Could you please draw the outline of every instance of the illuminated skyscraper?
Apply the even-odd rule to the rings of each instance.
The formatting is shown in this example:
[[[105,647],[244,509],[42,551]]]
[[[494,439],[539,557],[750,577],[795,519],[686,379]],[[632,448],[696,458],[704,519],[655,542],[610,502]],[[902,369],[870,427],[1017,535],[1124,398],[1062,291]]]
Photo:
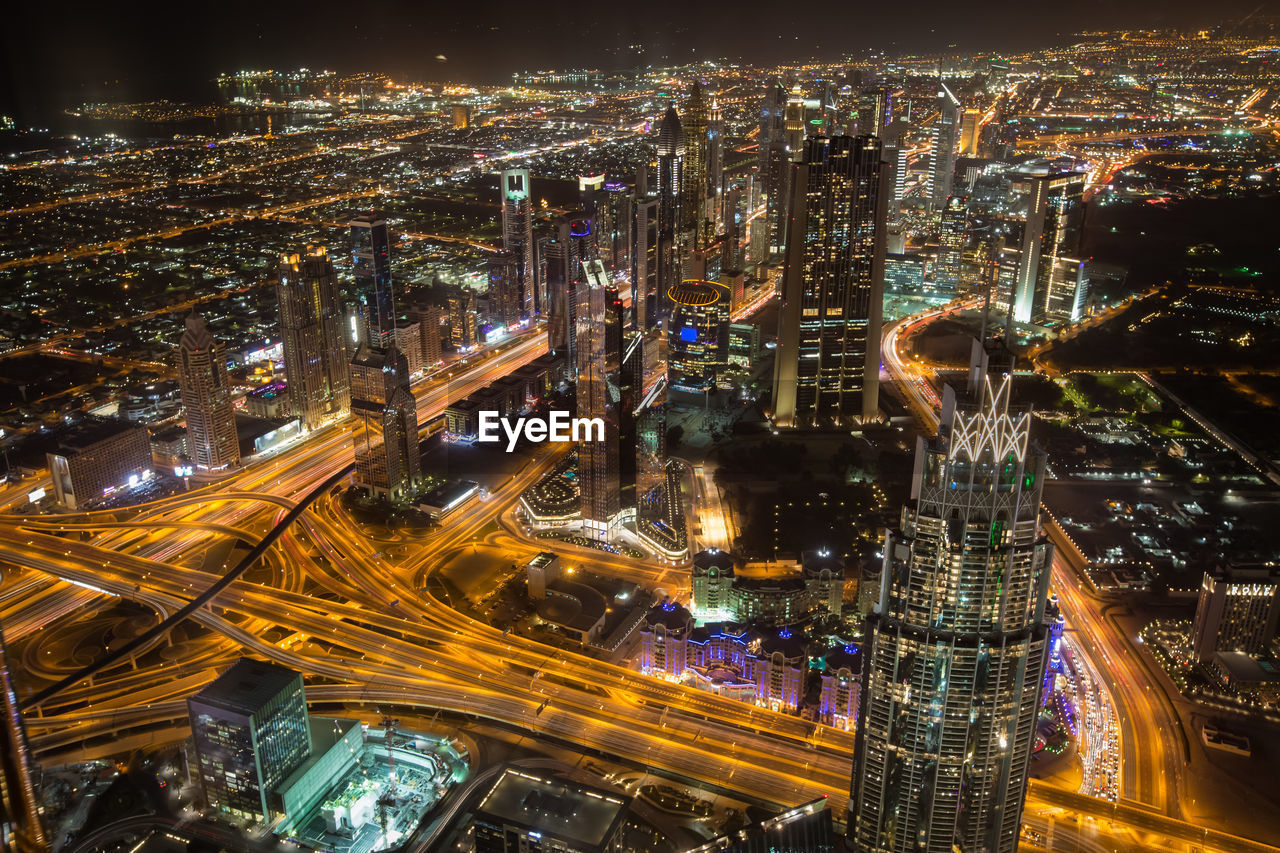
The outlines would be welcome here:
[[[509,169],[501,172],[503,248],[510,253],[515,265],[515,277],[519,310],[524,316],[532,317],[545,312],[542,295],[537,290],[534,260],[534,244],[532,234],[532,205],[530,176],[527,169]]]
[[[728,328],[730,320],[730,292],[728,287],[716,281],[687,280],[669,289],[668,298],[672,307],[667,348],[669,360],[668,383],[678,389],[701,392],[715,389],[717,376],[727,368],[728,342]]]
[[[416,403],[410,388],[410,372],[406,357],[398,349],[393,339],[391,345],[384,349],[362,345],[350,363],[351,409],[355,419],[354,441],[355,453],[354,484],[372,494],[394,500],[411,497],[421,476]]]
[[[711,103],[707,131],[707,150],[706,165],[709,197],[714,201],[717,218],[723,218],[725,214],[719,208],[719,202],[724,189],[724,164],[723,141],[724,125],[722,113],[717,101],[713,95]]]
[[[766,207],[767,238],[770,255],[785,250],[788,219],[787,210],[790,196],[791,160],[787,147],[784,119],[787,101],[787,91],[775,81],[767,87],[761,109],[760,131],[758,137],[758,179],[764,192]]]
[[[633,290],[633,308],[635,327],[643,332],[656,326],[659,322],[661,308],[660,283],[663,278],[661,264],[666,257],[660,248],[660,199],[639,196],[634,199],[631,232],[631,278]]]
[[[889,91],[881,88],[869,88],[862,91],[858,97],[856,109],[856,121],[857,135],[881,135],[887,122],[890,97]]]
[[[666,453],[667,404],[667,365],[665,332],[659,327],[644,332],[630,331],[625,339],[622,366],[625,384],[629,391],[622,403],[631,410],[622,417],[630,417],[629,441],[619,449],[625,464],[629,461],[633,468],[624,466],[624,471],[634,477],[634,483],[624,483],[623,494],[631,496],[631,503],[635,508],[635,527],[640,538],[661,554],[671,559],[682,559],[687,553],[687,539],[680,493],[680,475],[674,466],[669,464]]]
[[[959,154],[963,157],[977,157],[979,149],[979,134],[981,127],[982,112],[974,108],[965,108],[960,116]]]
[[[680,231],[688,236],[694,246],[702,246],[704,236],[705,203],[707,192],[707,157],[708,108],[700,82],[694,81],[686,107],[683,125],[685,148],[682,176],[680,182]]]
[[[659,233],[658,250],[663,257],[659,267],[660,271],[673,273],[678,267],[677,247],[684,218],[681,205],[684,200],[684,163],[686,152],[686,140],[683,128],[675,109],[672,105],[665,114],[659,128],[657,151],[658,172],[657,191],[659,202]],[[671,281],[659,280],[659,296],[665,293],[663,289]],[[664,313],[664,306],[659,309],[659,314]]]
[[[807,109],[800,86],[796,84],[793,88],[786,102],[784,114],[784,135],[789,156],[793,162],[799,160],[804,150],[804,145],[806,134],[806,125]]]
[[[541,262],[545,271],[549,345],[552,351],[565,353],[568,363],[576,364],[577,330],[577,318],[580,305],[578,295],[583,275],[583,263],[597,258],[596,237],[593,220],[587,211],[579,211],[556,219],[551,234],[539,242]]]
[[[583,277],[577,286],[576,359],[577,373],[576,394],[577,418],[601,418],[604,423],[603,441],[594,434],[578,444],[578,479],[581,497],[580,508],[584,536],[603,541],[611,538],[623,520],[620,496],[618,400],[616,396],[617,374],[621,354],[614,346],[620,346],[620,330],[613,329],[610,314],[612,290],[602,263],[598,260],[583,260]]]
[[[280,815],[282,810],[276,794],[277,788],[311,756],[312,746],[302,674],[272,663],[242,658],[187,701],[201,784],[210,806],[230,818],[258,823]]]
[[[313,429],[329,416],[345,412],[350,405],[347,343],[335,272],[324,247],[310,247],[304,257],[292,252],[282,256],[277,287],[278,313],[291,414],[299,418],[304,429]]]
[[[952,853],[956,850],[1013,853],[1017,848],[1048,643],[1047,593],[1053,548],[1041,536],[1039,510],[1046,456],[1030,445],[1031,412],[1010,406],[1011,376],[987,373],[987,353],[975,344],[975,362],[963,399],[949,385],[944,392],[940,434],[933,440],[917,439],[916,477],[898,529],[887,534],[879,599],[868,622],[850,812],[852,849],[865,853]]]
[[[1065,319],[1050,311],[1055,278],[1069,270],[1074,272],[1078,265],[1084,208],[1083,199],[1085,177],[1082,173],[1071,171],[1032,176],[1025,179],[1023,195],[1026,206],[1026,215],[1014,293],[1014,320],[1025,323],[1042,323],[1052,319]],[[1060,259],[1069,259],[1069,263],[1059,263]]]
[[[802,161],[795,166],[790,213],[792,231],[786,257],[773,391],[774,417],[782,425],[809,426],[825,423],[848,423],[878,415],[879,350],[885,251],[886,196],[882,186],[881,142],[877,137],[809,137]]]
[[[937,101],[938,113],[934,120],[931,131],[930,162],[927,184],[931,208],[939,211],[951,194],[955,164],[955,152],[958,110],[961,103],[940,79]]]
[[[354,434],[355,459],[354,484],[374,495],[397,501],[412,496],[420,477],[420,466],[416,403],[411,391],[409,362],[397,345],[395,305],[389,253],[389,233],[385,220],[371,213],[351,221],[355,280],[367,325],[367,340],[358,347],[349,365],[351,410],[356,420]]]
[[[489,282],[487,295],[488,305],[488,320],[492,325],[513,328],[520,322],[521,312],[521,295],[519,269],[519,264],[514,254],[507,249],[493,254],[486,261]]]
[[[50,845],[44,826],[41,799],[33,779],[31,757],[21,710],[16,694],[6,650],[2,626],[0,626],[0,702],[4,715],[3,729],[0,733],[0,848],[9,853],[48,853]]]
[[[934,272],[934,283],[939,290],[956,292],[960,289],[964,250],[967,237],[967,197],[957,197],[953,196],[948,198],[941,214],[938,252]]]
[[[212,336],[202,316],[194,311],[185,319],[185,331],[181,338],[178,351],[178,373],[192,459],[198,468],[215,470],[239,465],[240,453],[225,356],[221,343]]]
[[[356,217],[349,224],[352,243],[354,284],[367,342],[374,347],[387,347],[394,341],[396,320],[390,261],[390,241],[389,230],[385,219],[373,212]]]

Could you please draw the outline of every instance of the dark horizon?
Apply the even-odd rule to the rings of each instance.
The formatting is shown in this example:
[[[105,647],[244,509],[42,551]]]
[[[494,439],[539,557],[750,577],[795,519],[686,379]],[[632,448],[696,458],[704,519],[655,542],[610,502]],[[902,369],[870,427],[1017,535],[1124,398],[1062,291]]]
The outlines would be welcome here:
[[[1215,7],[1209,20],[1204,7],[1187,0],[1136,0],[1123,13],[1101,0],[1075,6],[1068,18],[994,2],[962,7],[937,0],[924,0],[907,16],[825,1],[806,5],[807,15],[776,15],[776,5],[754,2],[732,6],[698,7],[664,1],[603,11],[593,20],[574,14],[575,7],[499,1],[482,6],[419,6],[397,3],[366,7],[322,1],[311,4],[281,3],[254,5],[232,2],[199,9],[181,7],[190,17],[174,19],[171,5],[134,4],[131,16],[105,4],[86,5],[69,13],[59,4],[21,4],[10,11],[3,39],[4,82],[0,86],[0,112],[15,116],[21,126],[48,120],[64,109],[92,100],[125,102],[159,99],[194,102],[212,101],[216,75],[241,70],[326,68],[345,73],[373,70],[408,79],[498,84],[520,70],[598,67],[608,70],[716,59],[769,65],[815,59],[830,61],[871,50],[889,53],[1015,51],[1041,47],[1087,29],[1211,26],[1236,22],[1258,11],[1255,0],[1233,0]],[[361,9],[386,12],[380,16],[351,14]]]

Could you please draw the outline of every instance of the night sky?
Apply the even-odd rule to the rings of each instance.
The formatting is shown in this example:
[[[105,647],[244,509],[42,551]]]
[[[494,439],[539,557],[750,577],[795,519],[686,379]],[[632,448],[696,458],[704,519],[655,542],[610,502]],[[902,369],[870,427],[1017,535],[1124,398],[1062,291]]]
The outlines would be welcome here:
[[[342,72],[373,70],[425,80],[501,81],[518,69],[592,66],[610,68],[724,58],[770,63],[813,57],[831,59],[871,48],[889,51],[953,49],[957,52],[1041,46],[1083,29],[1134,26],[1209,25],[1244,16],[1257,8],[1257,0],[1225,0],[1210,6],[1189,0],[1075,0],[1069,3],[1000,3],[987,0],[918,0],[910,5],[863,0],[791,2],[637,2],[553,0],[435,3],[263,0],[259,2],[65,3],[54,0],[23,0],[9,5],[0,20],[0,110],[29,123],[86,100],[140,100],[161,97],[192,101],[212,101],[214,75],[243,68],[327,68]]]

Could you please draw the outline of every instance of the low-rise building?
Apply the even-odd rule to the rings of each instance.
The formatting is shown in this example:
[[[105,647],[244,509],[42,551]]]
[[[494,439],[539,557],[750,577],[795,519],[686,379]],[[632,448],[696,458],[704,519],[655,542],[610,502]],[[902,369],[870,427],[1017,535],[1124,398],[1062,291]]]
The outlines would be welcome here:
[[[246,408],[249,414],[259,418],[282,418],[290,414],[287,386],[284,382],[271,382],[249,392],[246,396]]]
[[[57,449],[46,454],[57,504],[70,509],[78,509],[103,499],[119,489],[136,485],[152,475],[152,458],[150,436],[145,427],[117,419],[95,419],[86,422],[60,440]]]
[[[475,853],[612,853],[623,850],[623,832],[632,797],[604,789],[594,788],[522,768],[508,767],[503,771],[475,811],[473,820]]]

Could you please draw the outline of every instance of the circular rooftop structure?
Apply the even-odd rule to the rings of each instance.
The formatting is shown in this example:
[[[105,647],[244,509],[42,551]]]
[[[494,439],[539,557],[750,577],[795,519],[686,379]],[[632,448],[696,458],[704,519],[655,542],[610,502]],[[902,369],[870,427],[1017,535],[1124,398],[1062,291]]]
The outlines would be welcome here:
[[[671,286],[668,291],[668,297],[676,304],[694,307],[703,307],[712,305],[722,298],[722,291],[728,291],[723,285],[707,281],[690,279]]]

